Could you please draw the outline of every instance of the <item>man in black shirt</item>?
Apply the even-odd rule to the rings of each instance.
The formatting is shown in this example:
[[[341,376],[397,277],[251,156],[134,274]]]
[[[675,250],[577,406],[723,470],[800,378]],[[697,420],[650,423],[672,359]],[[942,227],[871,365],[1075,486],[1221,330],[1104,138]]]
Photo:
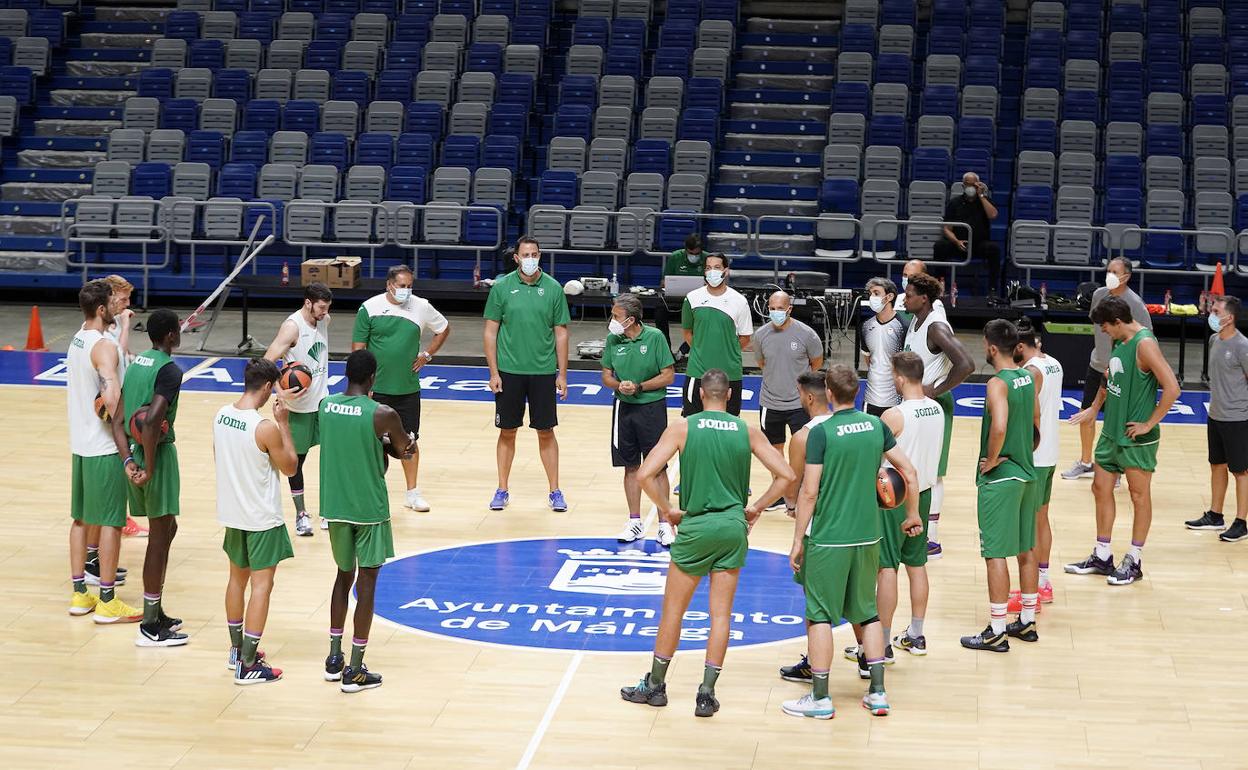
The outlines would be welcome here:
[[[964,222],[971,227],[970,246],[973,258],[987,263],[987,296],[997,296],[1002,290],[1001,254],[999,246],[991,241],[990,222],[997,217],[998,211],[988,196],[986,187],[972,171],[963,175],[963,193],[949,201],[944,216],[946,222]],[[964,258],[968,246],[966,229],[945,226],[943,238],[934,243],[933,256],[936,261],[957,261]]]

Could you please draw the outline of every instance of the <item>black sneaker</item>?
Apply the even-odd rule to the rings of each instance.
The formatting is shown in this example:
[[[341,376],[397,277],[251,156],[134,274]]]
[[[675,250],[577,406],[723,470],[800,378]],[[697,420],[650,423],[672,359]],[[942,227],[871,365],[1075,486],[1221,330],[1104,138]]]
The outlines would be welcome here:
[[[1228,528],[1219,535],[1219,540],[1226,542],[1237,542],[1248,537],[1248,523],[1243,519],[1236,518]]]
[[[807,684],[811,682],[813,677],[811,667],[807,656],[803,655],[798,663],[793,665],[780,668],[780,675],[783,680]]]
[[[695,714],[696,717],[711,717],[718,711],[720,706],[718,701],[714,696],[712,692],[706,692],[699,690],[696,697]]]
[[[263,661],[258,659],[250,667],[244,666],[241,660],[237,664],[234,680],[235,685],[244,686],[273,682],[281,679],[282,675],[281,669],[272,668]]]
[[[84,566],[84,576],[86,584],[96,586],[100,584],[100,566],[98,558],[87,560]],[[115,586],[120,586],[125,584],[127,578],[128,572],[124,567],[118,566],[115,573]]]
[[[870,680],[870,672],[869,667],[867,664],[865,654],[861,652],[859,652],[856,659],[859,678],[863,680]]]
[[[893,647],[891,643],[886,643],[884,659],[884,663],[887,665],[893,665],[896,661]]]
[[[1072,574],[1087,574],[1110,575],[1114,572],[1114,566],[1112,560],[1112,556],[1108,559],[1101,559],[1093,552],[1088,558],[1082,561],[1065,565],[1064,572]]]
[[[1036,625],[1034,621],[1024,624],[1020,618],[1007,624],[1006,634],[1011,637],[1027,642],[1037,642],[1039,638]]]
[[[1185,527],[1192,530],[1221,530],[1224,526],[1224,515],[1207,510],[1199,518],[1191,520],[1185,522]]]
[[[159,624],[173,632],[180,631],[183,625],[183,619],[167,616],[162,608],[159,613],[158,620]]]
[[[910,636],[908,630],[904,634],[894,637],[892,644],[901,649],[917,656],[923,656],[927,654],[925,636],[921,635],[917,637]]]
[[[177,633],[170,628],[160,623],[151,624],[140,624],[135,640],[135,645],[141,647],[166,647],[181,646],[190,642],[187,634]]]
[[[342,669],[340,690],[345,693],[353,693],[380,687],[382,683],[382,675],[370,672],[362,663],[358,669],[348,666]]]
[[[971,636],[962,637],[960,641],[962,646],[969,649],[1006,653],[1010,648],[1006,633],[994,634],[990,625],[978,634]]]
[[[328,681],[339,681],[342,677],[345,666],[345,657],[342,653],[334,655],[329,655],[325,660],[324,680]]]
[[[1143,576],[1141,564],[1131,555],[1127,553],[1117,568],[1107,578],[1108,585],[1128,585],[1142,579]]]
[[[623,687],[620,691],[622,699],[635,703],[642,703],[657,707],[667,706],[668,701],[666,693],[666,683],[650,684],[648,672],[635,687]]]

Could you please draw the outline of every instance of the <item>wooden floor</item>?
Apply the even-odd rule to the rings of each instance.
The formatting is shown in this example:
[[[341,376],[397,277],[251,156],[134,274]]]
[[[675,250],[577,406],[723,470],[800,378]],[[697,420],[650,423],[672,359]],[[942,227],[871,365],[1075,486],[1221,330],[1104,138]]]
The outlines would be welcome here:
[[[977,552],[972,476],[978,420],[958,419],[942,533],[947,557],[931,566],[932,598],[926,629],[930,652],[926,658],[901,657],[886,673],[893,715],[873,719],[855,704],[863,689],[850,664],[837,657],[830,686],[841,711],[831,723],[783,716],[778,704],[803,692],[775,674],[805,650],[803,640],[730,652],[717,690],[724,707],[714,719],[695,719],[691,712],[702,659],[696,646],[676,659],[670,677],[671,707],[658,709],[622,703],[616,691],[648,668],[646,654],[583,656],[572,672],[573,654],[492,647],[415,635],[378,619],[369,646],[368,663],[386,677],[379,690],[348,697],[320,678],[333,568],[325,535],[295,539],[296,557],[280,567],[263,648],[287,674],[279,684],[237,688],[223,664],[228,645],[222,604],[227,568],[215,516],[210,419],[228,395],[184,393],[178,423],[183,509],[164,596],[170,611],[185,618],[192,644],[167,651],[135,648],[133,627],[103,627],[67,615],[68,454],[62,389],[12,387],[0,389],[5,428],[0,450],[5,486],[0,512],[13,526],[0,544],[0,576],[7,607],[0,622],[0,650],[10,666],[0,681],[0,767],[312,767],[513,768],[532,746],[531,768],[622,768],[967,767],[1248,767],[1248,666],[1241,648],[1248,635],[1248,543],[1230,545],[1180,526],[1207,506],[1204,427],[1166,426],[1155,487],[1156,521],[1144,558],[1146,580],[1129,588],[1108,588],[1102,579],[1062,575],[1060,564],[1086,556],[1094,536],[1089,482],[1055,481],[1055,601],[1040,618],[1041,642],[998,655],[962,650],[957,636],[979,630],[987,621],[983,566]],[[620,475],[608,464],[608,410],[590,407],[562,409],[563,482],[572,510],[554,515],[542,505],[545,488],[532,434],[522,434],[510,509],[500,514],[485,510],[494,485],[491,406],[430,400],[424,408],[422,485],[435,510],[423,515],[401,509],[402,481],[396,468],[389,480],[398,552],[509,537],[614,535],[621,523]],[[754,546],[787,551],[792,525],[773,512],[753,531]],[[144,540],[125,540],[122,560],[135,577],[119,594],[138,605]],[[1076,452],[1077,433],[1064,427],[1063,464]],[[308,465],[310,503],[316,510],[316,452]],[[1129,512],[1114,532],[1119,549],[1129,540]],[[904,589],[897,625],[909,617]],[[759,490],[765,473],[756,463],[753,486]],[[564,680],[564,696],[543,720]],[[851,638],[839,630],[837,649]]]

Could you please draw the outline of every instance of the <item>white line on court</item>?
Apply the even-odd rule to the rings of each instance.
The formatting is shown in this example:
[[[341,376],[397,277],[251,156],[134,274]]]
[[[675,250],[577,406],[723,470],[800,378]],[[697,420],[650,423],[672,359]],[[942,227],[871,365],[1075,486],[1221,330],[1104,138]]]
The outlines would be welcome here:
[[[541,720],[535,730],[531,738],[524,754],[517,765],[515,770],[527,770],[558,708],[566,694],[572,680],[584,656],[583,652],[577,652],[573,656]]]
[[[184,384],[191,379],[194,375],[220,361],[222,357],[211,357],[203,360],[185,372],[182,380]]]

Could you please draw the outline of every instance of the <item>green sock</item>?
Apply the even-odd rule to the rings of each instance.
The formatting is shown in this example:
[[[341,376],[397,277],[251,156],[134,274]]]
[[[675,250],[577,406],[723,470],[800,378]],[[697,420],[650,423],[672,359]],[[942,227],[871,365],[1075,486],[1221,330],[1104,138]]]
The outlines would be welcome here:
[[[100,582],[100,593],[99,597],[101,602],[105,603],[110,602],[115,598],[115,583],[107,583]]]
[[[248,632],[242,635],[241,652],[242,659],[245,666],[249,667],[255,663],[257,658],[257,651],[261,635]]]
[[[828,697],[829,675],[829,670],[812,670],[812,678],[813,690],[812,694],[815,699],[822,699]]]
[[[161,598],[160,594],[149,594],[145,593],[143,601],[143,624],[153,624],[158,622],[161,608]]]
[[[76,576],[72,576],[73,590],[76,593],[86,593],[85,575],[80,575]]]
[[[296,494],[292,493],[292,498],[294,502],[297,512],[306,512],[306,509],[304,501],[304,494],[302,491]]]
[[[884,692],[884,663],[881,661],[869,664],[870,678],[870,684],[869,691],[872,693]]]
[[[242,620],[227,620],[227,626],[229,633],[231,647],[236,648],[240,648],[243,640]]]
[[[649,677],[649,683],[656,685],[661,684],[665,682],[666,673],[672,658],[664,658],[655,654],[653,658],[651,671]]]
[[[883,633],[885,648],[887,648],[891,643],[891,637],[890,635],[891,631],[891,627],[883,627]]]
[[[351,647],[350,667],[357,670],[361,667],[367,641],[366,639],[353,639],[352,649]]]
[[[343,630],[331,628],[330,631],[330,656],[338,656],[342,654],[342,638]]]
[[[717,679],[721,671],[721,667],[708,663],[704,664],[704,673],[703,680],[699,688],[699,692],[713,693]]]

